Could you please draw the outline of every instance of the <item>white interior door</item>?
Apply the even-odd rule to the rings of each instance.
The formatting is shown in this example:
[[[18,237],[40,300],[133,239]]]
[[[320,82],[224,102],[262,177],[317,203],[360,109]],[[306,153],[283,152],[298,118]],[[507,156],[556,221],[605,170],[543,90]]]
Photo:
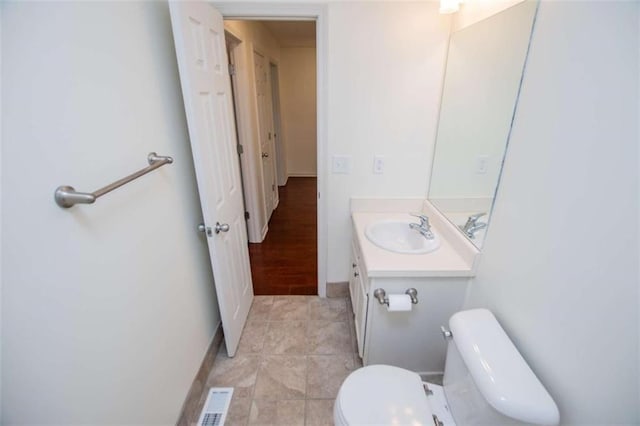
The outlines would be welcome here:
[[[209,4],[202,2],[170,2],[170,11],[186,114],[199,192],[207,234],[208,244],[227,350],[230,357],[235,354],[253,297],[239,166],[236,154],[236,139],[230,80],[227,63],[222,15]]]
[[[270,70],[272,97],[274,129],[274,149],[276,156],[276,178],[278,187],[286,185],[287,179],[287,170],[284,145],[283,144],[281,124],[280,100],[279,93],[279,77],[278,66],[274,64],[270,64]]]
[[[254,57],[256,96],[260,134],[259,133],[262,162],[262,173],[265,201],[266,217],[268,222],[275,207],[275,199],[274,194],[276,190],[274,167],[274,153],[272,147],[272,121],[270,113],[270,101],[268,89],[268,73],[267,62],[264,56],[254,50]]]
[[[268,136],[268,141],[270,152],[272,153],[271,160],[272,191],[273,205],[273,209],[277,208],[279,200],[277,185],[277,180],[278,155],[276,149],[275,113],[274,102],[273,79],[272,63],[267,62],[265,67],[267,72],[266,80],[267,104],[267,123],[269,127]]]

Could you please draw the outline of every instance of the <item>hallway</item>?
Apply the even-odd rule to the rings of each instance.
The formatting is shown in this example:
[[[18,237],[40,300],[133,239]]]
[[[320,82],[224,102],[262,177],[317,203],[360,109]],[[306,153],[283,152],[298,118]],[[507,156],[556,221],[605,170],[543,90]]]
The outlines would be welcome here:
[[[279,203],[269,222],[269,230],[264,241],[258,244],[249,243],[249,250],[254,291],[254,295],[317,295],[317,215],[316,178],[308,177],[290,177],[285,187],[279,187]]]

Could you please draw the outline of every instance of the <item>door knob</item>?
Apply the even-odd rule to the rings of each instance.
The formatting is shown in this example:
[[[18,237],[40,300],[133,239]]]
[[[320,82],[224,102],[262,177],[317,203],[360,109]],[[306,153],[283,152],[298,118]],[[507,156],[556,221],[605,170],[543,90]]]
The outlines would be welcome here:
[[[221,232],[228,232],[230,228],[228,224],[221,224],[218,222],[217,221],[214,230],[215,228],[215,233],[217,234]]]
[[[269,156],[270,155],[266,152],[262,152],[261,156],[263,157],[261,158],[268,158]]]
[[[197,227],[198,231],[201,232],[205,233],[209,236],[212,236],[212,229],[209,227],[205,226],[205,224],[203,223],[199,223]]]

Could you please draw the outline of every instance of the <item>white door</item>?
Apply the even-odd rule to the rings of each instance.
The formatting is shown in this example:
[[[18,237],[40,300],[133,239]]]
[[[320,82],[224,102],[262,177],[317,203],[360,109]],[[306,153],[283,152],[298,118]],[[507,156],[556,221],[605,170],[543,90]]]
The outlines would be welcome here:
[[[268,85],[268,74],[267,63],[264,56],[254,50],[254,58],[256,97],[258,111],[259,131],[259,137],[261,150],[262,164],[262,173],[265,201],[266,217],[268,222],[275,207],[274,199],[275,201],[274,193],[276,190],[274,168],[273,162],[274,158],[271,141],[272,135],[272,121],[270,115]]]
[[[223,20],[221,14],[210,5],[203,2],[170,2],[170,11],[188,127],[191,143],[200,198],[207,231],[207,237],[226,345],[229,356],[234,356],[252,302],[253,296],[239,167],[236,151],[236,139],[230,80],[225,46]]]
[[[273,68],[273,64],[268,61],[266,65],[267,75],[266,81],[267,89],[267,109],[269,129],[268,136],[268,142],[270,151],[272,154],[271,168],[273,208],[277,208],[279,200],[279,196],[277,187],[278,175],[277,169],[278,167],[278,154],[276,148],[276,120],[274,104]]]
[[[279,96],[279,78],[278,67],[274,64],[270,64],[271,83],[274,127],[274,148],[276,159],[276,180],[278,186],[283,186],[286,184],[287,178],[285,154],[281,136],[282,132],[281,127],[280,97]]]

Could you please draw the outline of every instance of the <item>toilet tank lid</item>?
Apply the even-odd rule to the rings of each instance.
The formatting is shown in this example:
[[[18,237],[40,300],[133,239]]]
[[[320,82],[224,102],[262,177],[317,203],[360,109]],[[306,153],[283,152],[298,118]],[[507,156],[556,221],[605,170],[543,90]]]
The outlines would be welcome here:
[[[543,425],[557,425],[559,421],[559,411],[554,401],[523,358],[491,312],[486,309],[472,309],[454,314],[450,319],[449,323],[455,344],[479,390],[490,405],[500,413],[520,421]]]

